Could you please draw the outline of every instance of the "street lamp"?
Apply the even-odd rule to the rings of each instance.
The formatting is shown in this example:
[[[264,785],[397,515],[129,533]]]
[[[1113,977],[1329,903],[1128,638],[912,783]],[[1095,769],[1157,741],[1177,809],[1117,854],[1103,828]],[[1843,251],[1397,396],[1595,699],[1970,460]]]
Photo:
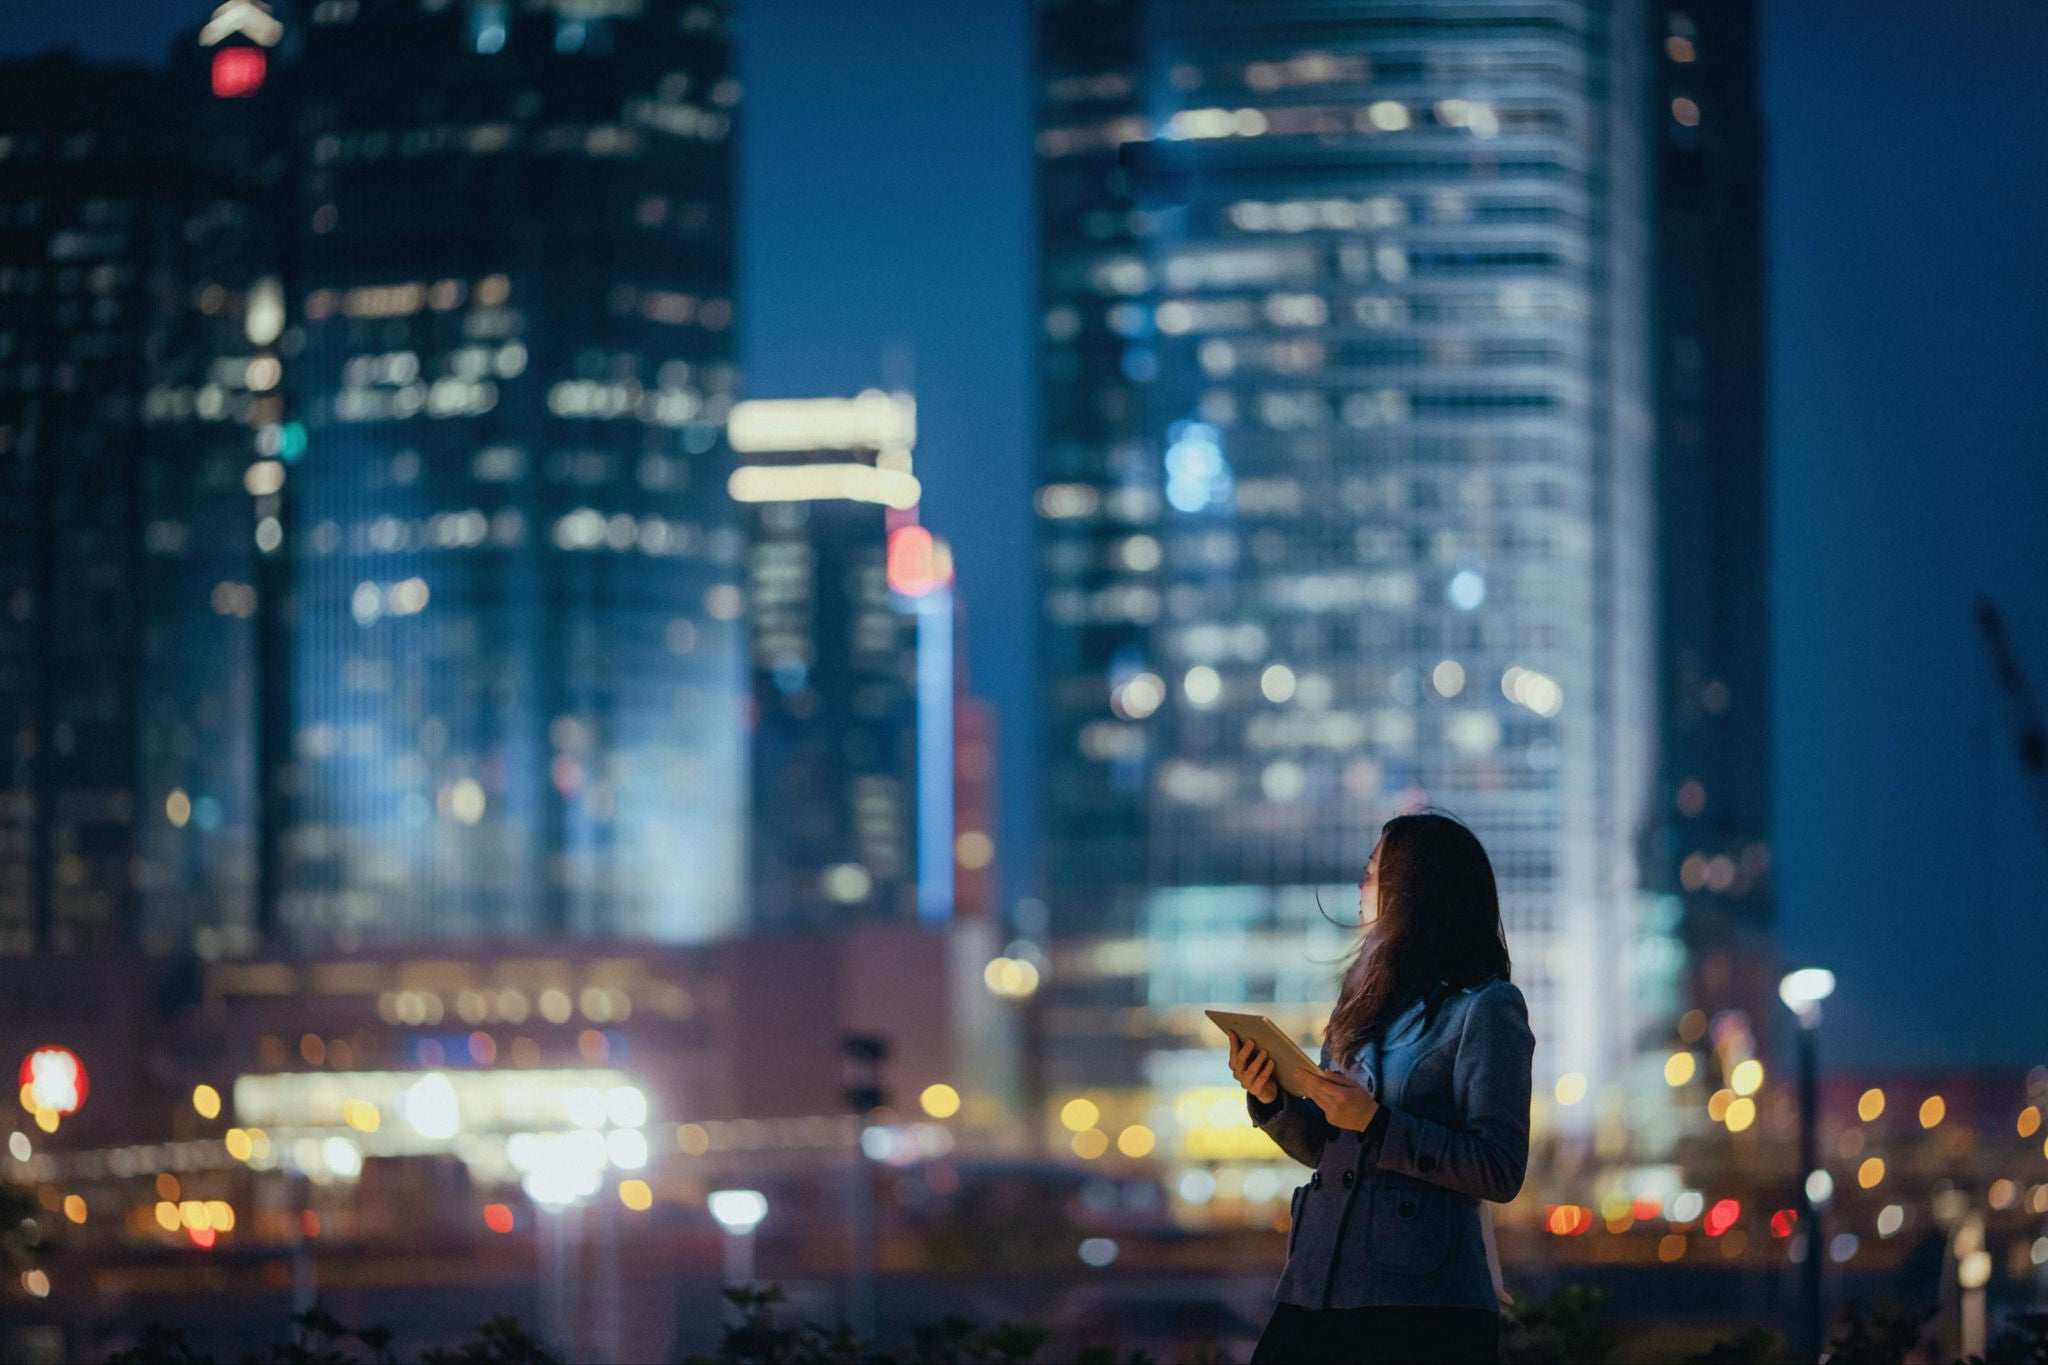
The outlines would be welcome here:
[[[1804,1235],[1804,1255],[1801,1266],[1801,1305],[1795,1338],[1801,1359],[1817,1358],[1825,1336],[1822,1302],[1822,1264],[1823,1248],[1820,1211],[1830,1192],[1829,1183],[1817,1160],[1818,1095],[1817,1032],[1821,1019],[1821,1005],[1834,991],[1835,977],[1828,969],[1809,967],[1787,973],[1780,982],[1779,997],[1799,1020],[1800,1177],[1798,1195],[1800,1217]]]
[[[768,1206],[766,1197],[759,1191],[748,1189],[726,1189],[711,1192],[707,1202],[710,1213],[726,1233],[725,1250],[725,1281],[730,1288],[749,1283],[754,1279],[754,1231],[765,1217]]]

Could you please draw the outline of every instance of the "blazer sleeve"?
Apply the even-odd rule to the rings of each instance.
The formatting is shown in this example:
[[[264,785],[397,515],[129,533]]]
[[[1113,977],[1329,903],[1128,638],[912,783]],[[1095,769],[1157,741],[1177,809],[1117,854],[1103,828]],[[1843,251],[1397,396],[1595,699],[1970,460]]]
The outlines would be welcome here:
[[[1289,1156],[1306,1166],[1317,1168],[1326,1145],[1335,1130],[1317,1105],[1282,1089],[1275,1103],[1266,1104],[1247,1093],[1247,1105],[1253,1124],[1270,1138]],[[1319,1066],[1328,1067],[1328,1049],[1325,1045],[1319,1057]]]
[[[1498,980],[1483,989],[1467,1010],[1455,1059],[1454,1084],[1463,1123],[1450,1126],[1391,1110],[1378,1157],[1379,1168],[1420,1179],[1480,1199],[1505,1203],[1520,1191],[1527,1169],[1534,1041],[1522,992],[1510,983]]]

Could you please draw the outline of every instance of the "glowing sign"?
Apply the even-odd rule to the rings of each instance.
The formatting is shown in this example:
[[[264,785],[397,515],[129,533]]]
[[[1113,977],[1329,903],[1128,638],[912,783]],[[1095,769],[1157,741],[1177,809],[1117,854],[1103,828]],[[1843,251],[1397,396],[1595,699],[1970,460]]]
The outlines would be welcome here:
[[[211,69],[211,86],[214,96],[222,98],[241,98],[253,95],[263,84],[267,68],[267,58],[261,48],[237,46],[219,49],[214,53]]]
[[[263,47],[275,46],[283,35],[283,24],[277,20],[263,0],[225,0],[215,11],[199,34],[198,43],[204,47],[214,47],[230,37],[241,36]]]
[[[61,1116],[71,1116],[83,1105],[89,1090],[89,1078],[82,1061],[70,1049],[59,1046],[48,1046],[33,1051],[23,1062],[19,1075],[23,1107],[33,1112],[48,1111]]]
[[[728,439],[734,450],[744,453],[856,450],[899,450],[907,452],[916,441],[916,406],[909,396],[868,389],[853,399],[834,398],[744,401],[735,405],[728,419]]]

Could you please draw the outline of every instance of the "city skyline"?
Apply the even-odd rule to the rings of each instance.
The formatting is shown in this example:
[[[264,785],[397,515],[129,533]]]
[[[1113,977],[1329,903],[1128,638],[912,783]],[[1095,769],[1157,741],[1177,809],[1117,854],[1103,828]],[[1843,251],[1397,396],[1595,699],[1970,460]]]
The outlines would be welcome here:
[[[1841,968],[1834,1050],[1843,1056],[2018,1057],[2031,1042],[1998,1022],[2026,993],[1976,933],[1945,935],[1905,953],[1928,906],[1964,898],[1961,912],[2037,954],[2047,932],[2026,905],[2045,868],[1967,610],[1972,591],[2002,591],[2022,656],[2040,676],[2048,625],[2033,606],[2040,565],[2018,529],[2038,518],[2038,482],[2020,478],[2042,422],[2018,378],[2039,354],[2011,227],[2028,215],[1982,217],[1962,211],[1978,184],[2024,204],[2041,177],[2011,176],[2023,121],[1991,110],[2024,82],[2014,64],[2040,17],[2009,6],[1974,29],[1954,29],[1924,5],[1875,30],[1838,5],[1766,6],[1764,15],[1766,113],[1773,126],[1771,275],[1777,646],[1779,920],[1789,952]],[[1029,849],[1017,716],[1026,716],[1010,646],[1029,609],[1000,567],[1020,548],[1028,514],[1013,497],[991,512],[978,506],[993,477],[1022,492],[1022,365],[988,349],[988,310],[1022,319],[1023,292],[1013,248],[1022,241],[1024,137],[1020,14],[1001,10],[980,23],[926,4],[887,6],[856,18],[823,6],[755,6],[748,31],[781,40],[741,49],[756,103],[741,194],[757,244],[744,264],[759,310],[744,355],[759,393],[851,391],[884,377],[872,333],[919,362],[930,504],[955,524],[964,586],[995,576],[976,598],[974,668],[1006,715],[1005,848]],[[157,6],[114,4],[87,13],[33,15],[6,38],[15,54],[63,41],[112,56],[155,61],[173,24]],[[886,128],[898,152],[876,173],[892,191],[841,214],[832,253],[785,211],[844,181],[850,153],[880,145]],[[1937,423],[1957,424],[1983,467],[1973,479],[1946,479],[1914,452],[1943,445]],[[895,80],[898,100],[822,127],[811,101],[857,100],[879,71]],[[1942,342],[1935,364],[1888,322],[1902,288]],[[1956,156],[1952,132],[1909,111],[1963,100],[1984,132]],[[930,222],[906,219],[897,205],[945,186],[968,197]],[[1845,147],[1896,173],[1882,205],[1877,189]],[[1832,230],[1849,205],[1861,221],[1905,228]],[[1007,448],[985,478],[972,463]],[[1939,259],[1950,271],[1918,272],[1913,262]]]

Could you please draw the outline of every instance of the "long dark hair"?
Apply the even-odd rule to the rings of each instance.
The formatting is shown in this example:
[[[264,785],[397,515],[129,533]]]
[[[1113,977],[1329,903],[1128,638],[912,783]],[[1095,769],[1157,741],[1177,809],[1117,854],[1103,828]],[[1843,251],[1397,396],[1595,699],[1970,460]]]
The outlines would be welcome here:
[[[1418,999],[1431,1009],[1451,990],[1510,975],[1511,965],[1500,915],[1498,893],[1492,864],[1478,838],[1462,823],[1438,812],[1394,816],[1383,826],[1377,851],[1378,917],[1370,949],[1362,937],[1358,955],[1346,973],[1341,997],[1324,1034],[1334,1065],[1350,1065],[1364,1046]]]

